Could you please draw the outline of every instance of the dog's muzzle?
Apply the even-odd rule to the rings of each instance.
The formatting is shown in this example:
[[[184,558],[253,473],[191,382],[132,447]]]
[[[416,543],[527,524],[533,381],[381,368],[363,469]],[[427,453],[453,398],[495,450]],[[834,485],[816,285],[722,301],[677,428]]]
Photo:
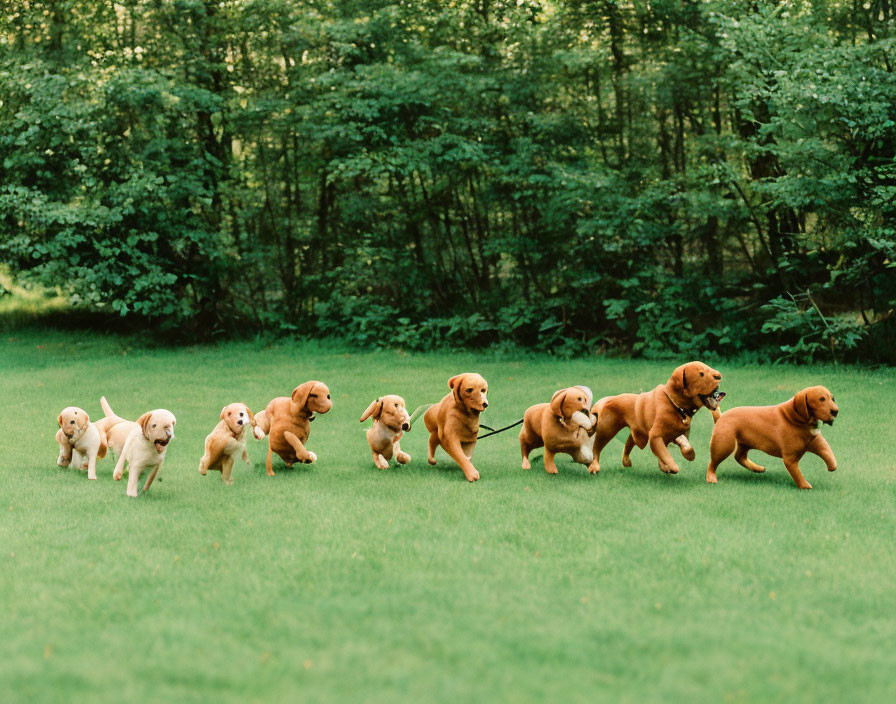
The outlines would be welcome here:
[[[705,395],[701,394],[699,396],[703,405],[712,410],[716,410],[718,407],[722,399],[726,396],[726,392],[721,392],[717,389],[710,394]]]
[[[401,425],[402,432],[403,431],[409,431],[410,429],[410,424],[406,422]]]

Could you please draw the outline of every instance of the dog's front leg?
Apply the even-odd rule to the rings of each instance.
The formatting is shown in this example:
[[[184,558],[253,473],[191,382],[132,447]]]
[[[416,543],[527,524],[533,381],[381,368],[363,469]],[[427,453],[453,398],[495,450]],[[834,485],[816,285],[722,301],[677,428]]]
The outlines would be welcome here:
[[[113,480],[118,481],[122,479],[125,462],[125,457],[127,456],[130,442],[130,437],[125,442],[122,448],[113,471]]]
[[[233,480],[231,479],[231,475],[234,463],[234,457],[229,455],[222,459],[222,482],[228,486],[233,484]]]
[[[297,459],[297,461],[305,463],[313,463],[317,458],[316,454],[307,450],[303,444],[296,435],[286,430],[284,437],[293,449]]]
[[[801,456],[799,455],[789,455],[782,458],[782,459],[788,471],[799,489],[811,489],[812,487],[805,479],[801,472],[798,463]]]
[[[433,431],[430,435],[428,442],[428,462],[431,466],[436,464],[435,453],[437,448],[440,444],[439,436],[437,431]]]
[[[407,453],[402,451],[400,447],[400,443],[397,439],[393,444],[393,455],[399,464],[406,464],[410,462],[411,456]]]
[[[157,465],[152,471],[148,477],[146,482],[143,488],[143,493],[147,492],[154,480],[161,466]],[[139,480],[139,474],[138,477]]]
[[[679,467],[672,457],[669,451],[665,441],[661,435],[650,435],[649,442],[652,451],[658,459],[659,467],[664,473],[671,474],[677,474],[679,471]]]
[[[269,444],[266,460],[266,467],[267,475],[271,476],[275,476],[272,465],[272,449]]]
[[[79,451],[75,448],[73,448],[72,453],[72,461],[71,466],[79,470],[84,470],[86,463],[86,457]]]
[[[88,480],[96,480],[96,468],[97,452],[95,448],[93,448],[89,451],[88,458]]]
[[[554,457],[554,453],[545,447],[543,458],[544,467],[547,473],[552,474],[558,474],[558,469],[555,462]]]
[[[693,449],[686,434],[682,434],[675,438],[674,442],[678,445],[684,458],[689,461],[693,461],[696,456],[694,449]]]
[[[140,468],[134,465],[130,462],[128,462],[128,480],[126,492],[127,496],[132,497],[138,497],[138,487],[139,477],[141,472]]]
[[[248,455],[246,446],[243,449],[242,456],[242,460],[247,464],[251,466],[252,463]]]
[[[375,466],[379,469],[388,469],[389,465],[389,461],[379,453],[372,450],[372,453]]]
[[[838,467],[836,459],[828,442],[819,433],[809,445],[807,450],[818,456],[825,461],[828,471],[835,471]]]
[[[72,453],[73,449],[67,438],[61,429],[56,433],[56,439],[59,446],[59,455],[57,459],[57,465],[63,467],[70,466]]]
[[[469,458],[465,453],[461,444],[458,440],[453,440],[442,446],[449,455],[461,468],[467,480],[471,482],[478,480],[480,475],[473,465]]]

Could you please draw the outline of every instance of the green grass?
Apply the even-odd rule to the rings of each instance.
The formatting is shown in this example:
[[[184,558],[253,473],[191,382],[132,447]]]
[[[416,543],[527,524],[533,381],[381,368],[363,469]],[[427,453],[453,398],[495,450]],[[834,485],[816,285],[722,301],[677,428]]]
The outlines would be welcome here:
[[[896,559],[894,555],[896,382],[891,372],[830,368],[744,367],[706,358],[724,373],[725,406],[777,403],[808,384],[826,383],[835,393],[842,412],[836,426],[824,429],[841,467],[830,475],[819,458],[807,456],[801,466],[814,491],[799,492],[777,459],[763,476],[751,474],[729,459],[720,468],[718,487],[703,483],[712,418],[699,413],[691,436],[699,458],[675,477],[662,475],[650,453],[635,451],[631,470],[620,468],[621,441],[608,446],[597,478],[562,457],[558,477],[547,476],[540,461],[522,471],[515,431],[481,441],[473,459],[484,478],[472,486],[443,454],[437,468],[427,466],[423,423],[405,437],[412,464],[379,472],[373,466],[358,417],[377,394],[402,393],[411,408],[440,399],[453,373],[476,369],[490,381],[488,425],[508,424],[560,386],[588,383],[598,395],[649,388],[668,377],[670,363],[593,359],[574,361],[465,354],[351,353],[310,343],[269,347],[245,344],[180,349],[132,350],[122,338],[33,332],[5,333],[0,342],[0,381],[6,408],[0,451],[0,690],[18,701],[511,701],[893,701],[896,696]],[[314,421],[309,446],[320,457],[315,465],[264,475],[265,440],[249,444],[254,467],[237,464],[232,488],[196,472],[203,441],[225,403],[240,399],[256,410],[310,377],[329,383],[335,409]],[[163,406],[179,417],[161,483],[135,501],[112,478],[109,458],[99,463],[99,482],[55,466],[55,416],[64,405],[78,404],[98,418],[101,393],[126,418]]]

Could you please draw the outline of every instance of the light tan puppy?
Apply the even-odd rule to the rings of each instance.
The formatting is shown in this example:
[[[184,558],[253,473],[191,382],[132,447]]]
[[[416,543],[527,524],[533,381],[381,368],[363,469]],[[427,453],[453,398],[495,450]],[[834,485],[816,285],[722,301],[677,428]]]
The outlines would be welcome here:
[[[126,462],[128,469],[128,478],[126,494],[130,497],[136,497],[140,475],[149,469],[150,473],[143,488],[144,492],[148,490],[161,469],[165,459],[168,444],[174,437],[175,417],[169,410],[159,409],[145,413],[135,422],[124,419],[114,413],[104,396],[100,402],[107,415],[96,424],[104,429],[109,439],[109,447],[119,454],[112,477],[117,481],[122,478]]]
[[[544,468],[550,475],[559,473],[553,456],[558,453],[569,454],[578,464],[589,465],[593,461],[592,438],[597,419],[589,412],[593,402],[593,394],[589,388],[582,386],[574,386],[554,392],[551,402],[533,405],[525,411],[522,430],[519,435],[522,457],[522,469],[530,469],[529,455],[535,448],[544,447]]]
[[[247,452],[246,445],[249,429],[260,440],[265,434],[257,427],[254,413],[243,403],[231,403],[222,409],[219,422],[205,440],[205,452],[199,463],[199,473],[205,476],[208,470],[217,470],[222,472],[222,482],[227,485],[232,485],[231,473],[235,459],[239,456],[247,463],[251,465]]]
[[[407,464],[411,459],[410,455],[401,450],[399,442],[404,432],[410,430],[410,416],[407,411],[404,399],[396,395],[388,395],[377,399],[371,403],[359,419],[362,423],[369,418],[373,418],[373,424],[367,431],[366,436],[372,452],[375,466],[380,469],[387,469],[393,455],[399,464]]]
[[[66,407],[58,416],[59,429],[56,435],[56,439],[60,449],[57,464],[63,467],[73,464],[77,469],[88,471],[88,479],[96,481],[96,460],[105,457],[108,447],[107,439],[105,433],[98,428],[96,424],[90,422],[89,416],[83,409],[76,407]]]
[[[487,395],[487,383],[483,377],[476,373],[464,373],[451,378],[448,383],[451,392],[424,413],[424,422],[430,434],[428,446],[428,461],[430,465],[436,465],[435,450],[440,445],[462,469],[467,480],[471,482],[479,479],[480,475],[471,462],[479,430],[479,414],[488,407]]]
[[[799,489],[812,489],[800,471],[799,461],[806,452],[816,454],[824,460],[829,471],[837,470],[837,462],[831,449],[818,427],[820,422],[832,425],[839,412],[834,397],[828,389],[822,386],[813,386],[799,392],[790,400],[775,406],[733,408],[723,413],[714,427],[710,445],[710,458],[706,478],[708,483],[718,483],[716,471],[719,464],[733,452],[738,463],[754,472],[764,472],[766,468],[755,463],[746,456],[749,451],[755,449],[781,459]]]
[[[312,463],[317,459],[316,454],[304,448],[310,433],[310,422],[314,420],[315,413],[324,414],[332,408],[329,389],[324,383],[317,381],[308,381],[295,388],[290,397],[279,397],[272,400],[264,410],[256,415],[257,426],[270,437],[266,465],[268,475],[273,476],[272,452],[276,452],[282,458],[286,465],[291,467],[295,462]]]
[[[666,384],[657,386],[652,391],[638,394],[628,393],[599,399],[592,410],[598,417],[593,449],[594,459],[589,468],[590,473],[599,472],[601,451],[617,433],[625,427],[631,429],[623,452],[622,463],[624,467],[631,467],[630,451],[637,445],[641,449],[648,445],[658,459],[659,468],[665,473],[676,474],[680,469],[666,446],[673,442],[679,446],[684,458],[692,462],[696,455],[688,440],[692,416],[702,407],[709,408],[715,421],[719,415],[718,406],[725,393],[717,391],[722,374],[702,363],[695,361],[677,367]]]

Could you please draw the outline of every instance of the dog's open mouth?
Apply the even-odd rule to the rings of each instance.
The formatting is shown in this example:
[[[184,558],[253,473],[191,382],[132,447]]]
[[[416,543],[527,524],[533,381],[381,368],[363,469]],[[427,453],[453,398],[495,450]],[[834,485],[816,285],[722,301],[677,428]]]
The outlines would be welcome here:
[[[716,410],[718,407],[722,399],[726,396],[726,392],[720,392],[718,388],[710,394],[704,395],[700,393],[699,397],[704,406],[712,410]]]
[[[165,449],[170,441],[171,437],[167,437],[162,440],[156,440],[154,443],[158,453],[162,453]]]
[[[824,424],[831,426],[834,424],[834,420],[836,420],[832,417],[831,417],[826,420],[823,421]]]

